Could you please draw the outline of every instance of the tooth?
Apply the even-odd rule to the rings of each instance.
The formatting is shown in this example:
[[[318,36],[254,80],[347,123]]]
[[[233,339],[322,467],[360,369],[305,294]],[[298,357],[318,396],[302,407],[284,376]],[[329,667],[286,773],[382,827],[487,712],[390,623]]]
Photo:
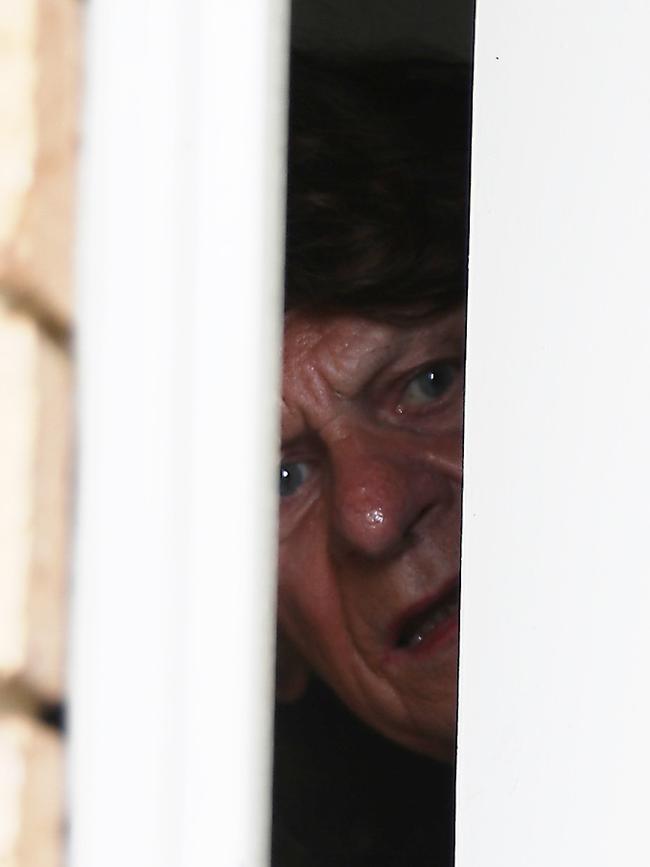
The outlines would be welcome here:
[[[418,630],[412,637],[408,645],[414,647],[419,645],[429,633],[433,631],[441,622],[447,618],[455,604],[450,602],[430,614],[424,622],[419,626]]]

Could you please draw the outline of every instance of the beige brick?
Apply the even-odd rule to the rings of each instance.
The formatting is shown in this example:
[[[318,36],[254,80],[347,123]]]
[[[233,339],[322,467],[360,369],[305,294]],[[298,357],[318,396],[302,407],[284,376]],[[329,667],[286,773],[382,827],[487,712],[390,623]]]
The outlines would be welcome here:
[[[62,769],[62,745],[57,735],[43,726],[27,718],[15,717],[0,717],[0,867],[59,867],[63,864]]]
[[[80,4],[75,0],[0,0],[0,287],[22,294],[60,321],[69,322],[71,307],[75,162],[77,139],[80,42]]]
[[[71,420],[70,399],[70,364],[66,353],[47,339],[29,317],[0,306],[0,489],[3,493],[0,503],[0,683],[22,678],[28,686],[50,701],[60,698],[62,692],[65,618],[65,578],[67,567]]]

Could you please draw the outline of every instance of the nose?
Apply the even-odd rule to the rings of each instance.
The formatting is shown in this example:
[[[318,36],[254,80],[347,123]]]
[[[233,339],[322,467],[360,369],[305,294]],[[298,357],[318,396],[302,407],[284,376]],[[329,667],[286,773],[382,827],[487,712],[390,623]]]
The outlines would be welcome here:
[[[330,522],[334,544],[342,545],[367,558],[384,558],[394,556],[417,537],[418,528],[426,523],[426,517],[436,510],[457,507],[460,494],[461,467],[460,458],[460,438],[432,441],[386,433],[377,434],[357,429],[342,436],[329,446],[332,470],[332,486]]]

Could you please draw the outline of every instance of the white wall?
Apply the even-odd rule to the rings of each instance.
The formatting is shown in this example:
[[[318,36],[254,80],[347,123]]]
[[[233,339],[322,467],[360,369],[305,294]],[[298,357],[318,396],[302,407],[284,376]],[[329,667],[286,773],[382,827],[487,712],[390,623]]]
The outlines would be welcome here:
[[[458,788],[457,867],[646,867],[650,862],[650,837],[647,832],[650,711],[650,548],[648,544],[650,304],[647,252],[650,233],[650,62],[647,47],[650,10],[645,0],[547,0],[478,0],[471,236]]]

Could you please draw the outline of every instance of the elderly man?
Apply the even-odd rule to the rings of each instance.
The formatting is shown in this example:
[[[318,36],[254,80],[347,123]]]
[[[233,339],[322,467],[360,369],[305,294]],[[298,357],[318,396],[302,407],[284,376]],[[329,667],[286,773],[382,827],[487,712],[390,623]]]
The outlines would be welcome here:
[[[466,69],[452,64],[420,61],[367,62],[344,66],[297,58],[292,66],[280,503],[278,698],[299,701],[315,674],[363,724],[396,744],[440,762],[453,761],[456,708],[466,261],[467,238],[468,80]],[[416,854],[388,853],[385,836],[364,827],[366,849],[310,852],[310,840],[299,841],[305,864],[416,864]],[[421,863],[435,864],[428,850]]]

